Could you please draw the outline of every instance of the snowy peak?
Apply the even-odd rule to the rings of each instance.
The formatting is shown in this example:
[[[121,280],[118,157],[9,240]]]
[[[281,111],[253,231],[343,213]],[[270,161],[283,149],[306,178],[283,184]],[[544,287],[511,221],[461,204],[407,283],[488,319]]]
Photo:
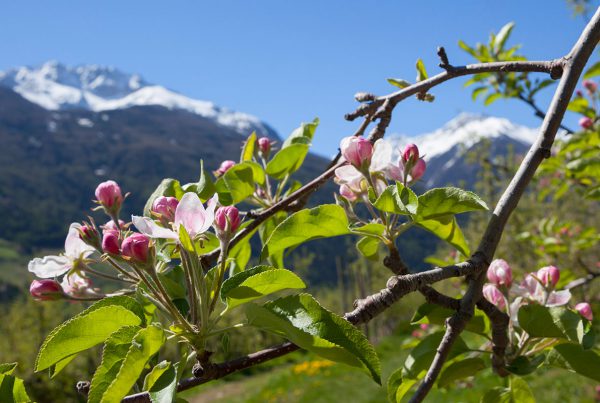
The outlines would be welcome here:
[[[111,66],[89,65],[67,66],[55,61],[50,61],[36,67],[23,66],[0,73],[0,86],[9,87],[29,101],[49,110],[86,109],[97,112],[101,111],[153,105],[173,109],[185,110],[215,121],[220,124],[234,129],[243,135],[247,135],[254,130],[263,135],[275,136],[274,131],[254,116],[219,107],[208,101],[195,100],[161,86],[152,84],[144,80],[140,75],[125,73]]]
[[[481,115],[462,113],[447,123],[441,128],[433,132],[411,137],[400,135],[390,136],[393,142],[401,146],[411,142],[417,144],[427,160],[443,155],[456,147],[466,150],[478,143],[483,139],[497,139],[504,138],[509,141],[527,145],[532,144],[536,137],[538,130],[515,124],[503,118]]]

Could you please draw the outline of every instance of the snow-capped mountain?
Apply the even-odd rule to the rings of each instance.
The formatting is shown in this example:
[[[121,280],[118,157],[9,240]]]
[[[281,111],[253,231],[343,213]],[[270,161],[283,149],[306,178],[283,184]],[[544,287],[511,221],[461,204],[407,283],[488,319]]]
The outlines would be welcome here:
[[[67,66],[55,61],[50,61],[36,67],[19,67],[0,73],[0,86],[9,87],[29,101],[49,110],[87,109],[95,112],[128,108],[136,106],[160,106],[170,109],[185,110],[215,121],[219,124],[235,130],[242,135],[248,135],[254,130],[261,134],[274,136],[274,131],[257,117],[217,106],[211,102],[190,98],[161,86],[148,83],[140,75],[125,73],[113,67],[94,65]]]
[[[525,152],[534,141],[538,132],[537,128],[530,128],[513,123],[507,119],[491,116],[462,113],[435,131],[415,136],[391,135],[389,139],[398,149],[409,143],[417,144],[428,165],[427,173],[424,178],[428,187],[439,186],[458,180],[466,180],[470,182],[476,178],[471,178],[475,173],[473,165],[469,166],[464,161],[464,154],[485,139],[491,141],[491,151],[493,155],[506,153],[507,146],[511,145],[517,153]],[[471,173],[465,176],[465,170]]]

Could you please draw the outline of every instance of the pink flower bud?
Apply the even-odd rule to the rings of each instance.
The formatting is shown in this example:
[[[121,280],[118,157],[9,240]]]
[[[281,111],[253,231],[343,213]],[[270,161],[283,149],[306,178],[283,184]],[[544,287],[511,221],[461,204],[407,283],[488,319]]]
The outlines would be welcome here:
[[[504,296],[500,290],[494,285],[489,283],[484,285],[483,290],[483,296],[490,302],[495,305],[500,309],[504,309],[506,306],[506,300]]]
[[[148,259],[149,251],[149,243],[150,239],[148,236],[138,233],[134,233],[128,237],[123,240],[122,245],[122,255],[131,258],[132,260],[145,263]]]
[[[346,184],[342,184],[339,191],[340,195],[346,198],[348,201],[353,202],[357,200],[357,196],[355,192]]]
[[[113,220],[110,220],[102,226],[102,228],[103,232],[108,231],[119,231],[119,227],[118,229]],[[125,225],[125,223],[124,221],[119,219],[118,221],[119,223],[119,225],[122,229]]]
[[[546,287],[555,287],[558,282],[560,278],[560,273],[559,269],[554,266],[547,266],[538,270],[537,275],[542,284]]]
[[[100,236],[97,230],[94,226],[87,224],[83,224],[79,229],[80,239],[84,241],[85,243],[94,247],[99,247],[100,240]]]
[[[577,90],[575,94],[576,96],[576,97],[580,98],[583,97],[583,94],[581,90]]]
[[[592,309],[589,303],[585,302],[581,302],[583,303],[579,303],[575,306],[575,310],[582,316],[588,320],[591,321],[593,320],[593,316]]]
[[[512,271],[510,267],[506,261],[502,259],[495,259],[490,265],[487,271],[487,277],[489,281],[493,284],[497,286],[504,286],[509,287],[512,283]]]
[[[346,160],[356,167],[360,169],[361,167],[369,165],[373,154],[373,145],[367,140],[361,137],[350,136],[343,139],[340,144],[341,153]]]
[[[258,144],[260,152],[265,156],[265,157],[269,155],[271,148],[271,142],[269,138],[265,137],[262,137],[258,139]]]
[[[108,209],[118,210],[120,208],[123,198],[119,185],[115,181],[109,180],[99,184],[95,191],[95,195],[98,202],[104,207]]]
[[[120,253],[121,242],[119,238],[120,234],[118,230],[106,230],[103,232],[102,247],[103,251],[110,254],[117,255]]]
[[[584,80],[583,82],[583,86],[592,94],[594,94],[597,90],[597,85],[594,81],[588,80]]]
[[[414,144],[408,144],[404,149],[402,155],[402,159],[405,163],[409,161],[413,161],[414,162],[418,160],[419,158],[419,151],[418,147]]]
[[[161,218],[163,218],[167,221],[170,222],[174,221],[175,211],[179,203],[176,197],[169,197],[161,196],[156,198],[152,206],[152,211],[156,213],[161,215]]]
[[[224,174],[235,165],[235,162],[231,160],[226,160],[222,162],[220,166],[215,172],[215,176],[220,176]]]
[[[426,170],[426,164],[424,160],[422,159],[418,159],[413,167],[410,174],[412,181],[416,181],[421,178],[424,174]]]
[[[224,232],[228,231],[232,233],[236,231],[240,224],[239,212],[237,208],[233,206],[227,206],[218,208],[215,214],[215,225],[217,229]]]
[[[60,284],[54,280],[45,279],[43,280],[33,280],[30,286],[30,293],[34,299],[42,301],[53,300],[57,300],[63,298],[63,292],[62,288]]]
[[[594,123],[592,119],[586,116],[587,117],[584,117],[580,118],[579,123],[580,127],[587,130],[593,127]]]

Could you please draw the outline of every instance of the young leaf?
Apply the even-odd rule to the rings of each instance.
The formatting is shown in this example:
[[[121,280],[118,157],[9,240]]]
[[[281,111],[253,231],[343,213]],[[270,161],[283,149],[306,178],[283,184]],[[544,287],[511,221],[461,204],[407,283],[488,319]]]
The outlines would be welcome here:
[[[484,103],[485,106],[489,106],[490,105],[499,99],[503,97],[504,96],[500,93],[493,93],[491,94],[490,94],[485,98]]]
[[[223,190],[223,187],[226,188],[230,195],[232,200],[232,204],[239,203],[254,193],[256,183],[261,184],[265,182],[265,175],[261,166],[253,162],[248,161],[232,166],[217,182],[217,190]]]
[[[294,343],[305,349],[332,361],[340,362],[353,366],[366,369],[377,383],[381,383],[380,376],[380,364],[376,352],[363,334],[355,327],[347,321],[322,307],[313,297],[307,294],[301,294],[281,298],[267,303],[262,306],[251,304],[247,305],[246,313],[249,324],[284,336]]]
[[[417,221],[416,225],[434,234],[454,247],[465,256],[470,256],[470,251],[468,245],[454,215],[448,215],[430,219]]]
[[[378,257],[379,245],[379,241],[377,238],[369,237],[363,237],[357,242],[356,247],[359,252],[368,259],[377,261]]]
[[[418,210],[419,200],[415,194],[410,188],[406,187],[401,183],[397,181],[396,185],[391,185],[385,189],[373,204],[375,207],[381,211],[405,215],[412,215],[416,214]]]
[[[437,382],[439,388],[443,388],[448,386],[457,381],[474,375],[487,367],[483,359],[476,357],[471,358],[466,358],[448,365],[441,373]]]
[[[402,79],[388,78],[387,80],[390,84],[402,89],[407,87],[411,85],[410,82],[407,81]]]
[[[600,382],[600,357],[596,351],[590,350],[584,350],[580,345],[572,343],[564,343],[555,346],[550,352],[547,357],[546,362],[549,365],[565,369],[574,372],[591,379]]]
[[[282,149],[286,148],[293,144],[297,144],[299,139],[303,144],[310,144],[314,136],[316,129],[319,124],[319,119],[315,118],[312,122],[308,123],[303,123],[289,135],[282,145]]]
[[[400,367],[389,376],[387,384],[387,396],[390,403],[400,403],[405,395],[416,382],[416,380],[410,379],[404,379],[402,375],[404,370]]]
[[[164,343],[165,337],[163,330],[159,327],[155,325],[151,325],[146,328],[139,330],[133,339],[125,357],[122,362],[116,377],[108,387],[102,397],[102,402],[118,402],[127,395],[139,377],[150,358],[156,354]]]
[[[192,192],[196,193],[203,202],[204,202],[212,197],[216,191],[215,185],[211,178],[209,174],[204,167],[203,160],[200,160],[200,174],[199,179],[197,183],[189,183],[183,186],[182,189],[185,192]]]
[[[417,220],[424,219],[430,219],[451,214],[457,214],[471,211],[482,210],[488,210],[487,204],[478,196],[475,193],[452,187],[446,187],[444,188],[435,188],[428,191],[418,197]]]
[[[296,275],[290,271],[285,269],[277,269],[273,267],[265,266],[258,266],[253,268],[239,273],[224,282],[221,289],[221,299],[226,302],[230,309],[243,304],[276,292],[286,289],[302,289],[306,287],[305,283]]]
[[[113,381],[117,375],[124,359],[131,345],[132,340],[140,329],[138,326],[126,326],[116,331],[106,340],[102,356],[102,360],[92,379],[88,396],[88,403],[97,403],[101,402],[102,397],[107,388]]]
[[[385,225],[378,223],[370,223],[357,227],[350,227],[350,231],[355,234],[359,234],[364,236],[373,237],[379,239],[383,234],[385,230]]]
[[[528,333],[532,337],[538,337],[561,338],[581,343],[584,335],[584,326],[583,321],[578,314],[564,307],[556,307],[548,308],[541,305],[525,305],[519,308],[518,317],[520,327]]]
[[[266,171],[269,176],[277,179],[281,179],[294,172],[300,168],[309,150],[309,144],[299,143],[295,144],[291,144],[285,148],[283,148],[271,159],[267,165]]]
[[[14,363],[4,363],[0,364],[0,375],[12,375],[12,374],[17,366],[19,364],[16,362],[12,362]]]
[[[507,40],[509,38],[513,28],[514,28],[514,22],[510,22],[503,26],[498,33],[495,38],[493,42],[493,48],[496,53],[500,53],[503,49]]]
[[[588,69],[583,76],[584,79],[589,79],[597,76],[600,75],[600,62],[597,62]]]
[[[25,386],[23,380],[7,373],[5,374],[0,374],[0,401],[3,403],[17,403],[30,402],[32,401],[28,395],[26,391]]]
[[[510,378],[510,389],[513,401],[521,403],[535,403],[536,401],[534,396],[529,386],[526,381],[519,377],[514,376]]]
[[[179,200],[184,193],[178,180],[167,178],[168,179],[163,179],[159,185],[151,195],[148,199],[144,207],[143,212],[144,216],[150,216],[152,205],[155,199],[161,196],[175,197]]]
[[[240,158],[240,162],[251,161],[253,156],[254,156],[255,147],[257,139],[257,136],[255,131],[253,131],[244,144]]]
[[[104,341],[114,332],[124,326],[136,326],[145,324],[143,309],[135,300],[129,297],[121,296],[106,298],[98,302],[79,314],[55,328],[46,338],[40,349],[34,369],[38,371],[48,368],[64,359],[94,346]]]
[[[287,248],[299,245],[307,241],[315,239],[349,234],[348,224],[348,220],[344,210],[341,206],[330,204],[326,204],[315,208],[302,210],[291,215],[277,226],[265,244],[262,251],[261,256],[263,259]]]
[[[427,79],[428,76],[423,62],[421,58],[419,58],[416,63],[417,75],[416,81],[418,82]]]
[[[152,403],[170,403],[174,401],[177,385],[177,365],[173,366],[169,361],[163,361],[154,367],[150,373],[145,377],[143,390],[145,390],[149,392]]]

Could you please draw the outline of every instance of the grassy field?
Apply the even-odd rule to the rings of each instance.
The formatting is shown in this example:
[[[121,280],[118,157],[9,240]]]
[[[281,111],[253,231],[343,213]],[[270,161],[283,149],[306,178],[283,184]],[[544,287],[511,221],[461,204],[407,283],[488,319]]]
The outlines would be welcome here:
[[[236,376],[231,380],[217,382],[205,385],[188,393],[184,397],[191,403],[234,403],[249,402],[253,403],[334,402],[371,403],[387,401],[385,386],[379,386],[361,371],[353,368],[323,360],[310,354],[294,353],[295,362],[282,364],[265,372],[245,377]],[[596,382],[569,372],[557,369],[549,369],[541,373],[523,378],[529,383],[538,402],[575,402],[579,403],[594,402]],[[485,370],[475,379],[470,379],[449,389],[438,389],[436,385],[426,401],[432,402],[479,402],[485,391],[495,386],[504,386],[505,380],[498,378],[489,370]],[[383,380],[384,384],[391,373],[403,364],[408,351],[401,347],[406,337],[398,335],[389,337],[376,347],[382,361]]]

